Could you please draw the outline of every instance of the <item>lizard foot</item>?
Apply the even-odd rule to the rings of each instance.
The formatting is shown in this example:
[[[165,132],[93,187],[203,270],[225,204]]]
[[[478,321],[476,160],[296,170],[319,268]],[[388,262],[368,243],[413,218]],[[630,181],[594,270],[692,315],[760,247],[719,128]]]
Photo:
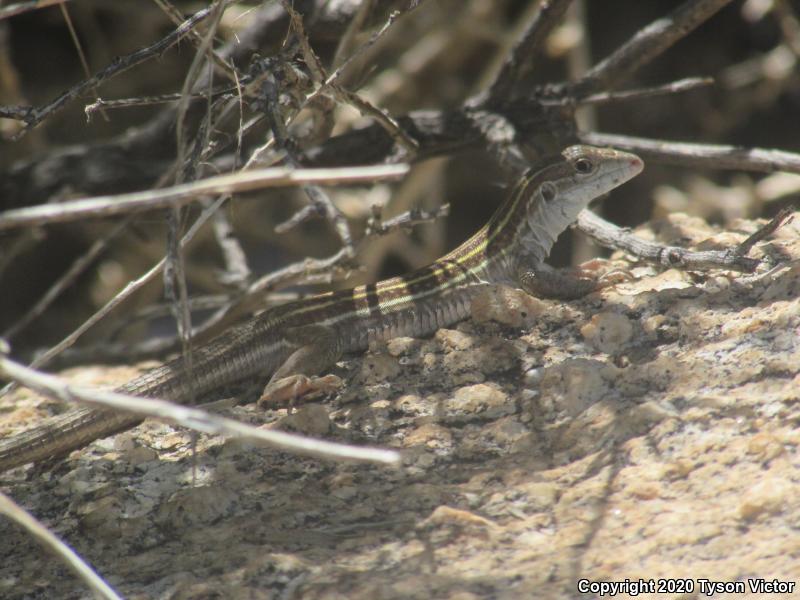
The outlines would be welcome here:
[[[258,401],[258,406],[262,408],[273,408],[283,406],[294,407],[297,403],[310,401],[334,392],[342,387],[343,383],[342,378],[331,374],[319,377],[320,376],[309,377],[305,375],[296,374],[273,381],[267,384]]]

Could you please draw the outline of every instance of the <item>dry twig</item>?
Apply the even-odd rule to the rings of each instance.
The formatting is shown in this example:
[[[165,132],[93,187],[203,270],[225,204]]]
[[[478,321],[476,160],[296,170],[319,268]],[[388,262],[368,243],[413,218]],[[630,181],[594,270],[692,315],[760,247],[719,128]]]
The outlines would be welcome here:
[[[38,206],[11,210],[0,213],[0,230],[92,218],[98,218],[175,206],[182,206],[206,195],[239,193],[270,187],[282,187],[308,183],[316,183],[328,185],[343,185],[400,177],[408,171],[407,165],[387,165],[348,168],[344,169],[300,169],[272,168],[241,172],[213,177],[172,187],[120,195],[80,199],[53,205]]]
[[[81,96],[85,91],[93,89],[109,79],[127,70],[144,61],[154,58],[176,43],[201,22],[212,14],[212,7],[201,10],[185,21],[171,33],[152,45],[116,59],[113,63],[93,76],[74,86],[43,106],[35,107],[14,107],[18,112],[14,114],[0,114],[8,118],[19,118],[25,122],[25,127],[16,135],[17,139],[75,99]]]

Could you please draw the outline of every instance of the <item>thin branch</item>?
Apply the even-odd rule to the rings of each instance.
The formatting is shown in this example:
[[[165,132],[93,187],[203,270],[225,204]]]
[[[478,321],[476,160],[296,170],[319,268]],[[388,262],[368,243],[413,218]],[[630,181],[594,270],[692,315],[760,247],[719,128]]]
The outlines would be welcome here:
[[[490,101],[495,103],[508,99],[513,91],[530,73],[546,39],[558,24],[573,0],[543,0],[540,4],[539,9],[528,25],[524,33],[512,50],[503,66],[488,91]]]
[[[326,216],[327,210],[320,202],[316,202],[312,197],[312,203],[302,207],[287,219],[274,227],[273,231],[278,234],[283,234],[288,232],[303,223],[310,220]],[[313,191],[310,195],[313,196]]]
[[[356,37],[365,27],[368,15],[372,11],[375,4],[375,0],[362,0],[358,9],[353,15],[346,29],[340,38],[333,56],[331,62],[334,67],[338,66],[346,57],[355,51],[355,41]]]
[[[345,102],[350,103],[363,114],[373,117],[400,146],[404,148],[414,156],[418,150],[419,145],[417,140],[410,136],[406,130],[401,127],[393,117],[351,92],[345,90],[338,85],[338,81],[348,66],[358,57],[371,47],[387,32],[402,13],[394,10],[389,16],[385,24],[371,36],[369,40],[361,46],[330,74],[315,91],[306,98],[304,106],[314,101],[321,95],[332,91],[339,94]],[[410,12],[418,7],[420,2],[410,4],[405,13]]]
[[[275,75],[269,72],[260,86],[264,96],[263,101],[263,107],[272,131],[274,143],[285,155],[286,162],[295,169],[301,168],[302,161],[295,151],[296,144],[289,132],[280,109],[280,95],[284,91]],[[313,216],[324,216],[333,226],[345,249],[352,255],[353,249],[353,242],[348,222],[329,197],[320,187],[312,185],[305,185],[301,188],[311,203],[297,214],[306,218]],[[300,222],[297,218],[286,223],[296,224]],[[309,47],[309,53],[313,55]]]
[[[303,169],[269,168],[212,177],[190,183],[155,190],[74,200],[55,205],[42,205],[0,212],[0,230],[90,218],[96,218],[176,206],[182,206],[203,196],[251,191],[268,187],[282,187],[306,184],[344,185],[356,183],[371,183],[377,180],[399,178],[409,171],[406,164],[331,169]]]
[[[121,598],[77,553],[42,524],[0,490],[0,512],[22,527],[41,544],[57,556],[99,597],[109,600],[121,600]]]
[[[617,226],[610,223],[588,210],[583,210],[577,220],[578,228],[602,246],[625,251],[637,258],[667,267],[694,270],[702,270],[717,268],[751,273],[761,264],[761,260],[750,258],[745,256],[755,242],[761,239],[779,227],[787,215],[782,215],[780,219],[771,221],[753,236],[738,246],[724,250],[714,251],[694,251],[679,247],[662,245],[644,240]]]
[[[225,211],[219,210],[214,214],[212,224],[214,235],[223,257],[225,268],[218,278],[225,285],[243,286],[250,277],[251,273],[244,250],[235,235],[234,230]]]
[[[203,35],[191,64],[186,74],[181,91],[182,96],[176,108],[176,136],[175,183],[179,184],[188,179],[193,181],[196,177],[197,167],[201,148],[205,145],[210,127],[210,118],[212,102],[210,94],[213,88],[214,73],[206,56],[212,54],[213,41],[227,5],[223,0],[214,0],[211,5],[212,13],[208,29]],[[168,212],[167,252],[163,275],[165,297],[171,304],[172,310],[181,344],[182,356],[185,363],[189,381],[190,394],[194,397],[194,358],[191,333],[192,329],[191,313],[188,301],[188,289],[186,281],[184,256],[180,239],[180,230],[183,220],[181,207],[173,204]],[[185,161],[188,143],[185,139],[185,125],[186,115],[191,101],[189,97],[195,83],[198,79],[201,71],[208,64],[207,93],[207,126],[200,126],[190,158]]]
[[[170,304],[181,343],[182,354],[186,367],[191,395],[195,396],[193,370],[194,366],[191,331],[191,315],[189,307],[185,271],[180,232],[182,217],[180,208],[172,207],[168,212],[168,221],[167,248],[163,273],[164,291],[164,296]]]
[[[408,230],[412,227],[422,224],[427,224],[441,218],[449,215],[450,209],[450,205],[446,203],[432,210],[425,210],[418,208],[414,208],[388,219],[382,221],[380,207],[373,207],[373,215],[368,221],[365,233],[365,239],[370,237],[387,234],[400,229]]]
[[[85,105],[84,110],[88,121],[91,121],[93,114],[99,110],[106,110],[139,107],[140,106],[150,106],[161,104],[173,103],[179,101],[182,97],[182,93],[176,92],[174,93],[126,98],[108,99],[98,98],[92,103]],[[215,97],[224,94],[229,94],[236,90],[236,86],[224,86],[213,90],[210,96]],[[208,91],[201,93],[191,93],[187,95],[191,100],[205,99],[209,97]]]
[[[603,104],[627,101],[635,101],[653,97],[681,93],[712,85],[715,83],[713,78],[707,77],[692,77],[671,82],[667,84],[657,86],[612,92],[603,92],[584,97],[576,100],[568,97],[557,101],[543,100],[544,105],[554,102],[564,104],[574,103],[582,105],[591,104]]]
[[[412,156],[419,150],[419,143],[401,128],[397,120],[386,111],[374,105],[360,95],[345,89],[334,83],[330,85],[336,97],[355,108],[362,116],[371,117],[393,138],[396,143]]]
[[[75,29],[66,5],[63,3],[59,5],[61,13],[70,35],[72,42],[82,66],[85,78],[90,78],[91,74],[83,47]],[[96,87],[92,89],[92,91],[95,97],[99,97],[99,92]],[[100,113],[106,121],[109,121],[108,115],[104,111]]]
[[[651,23],[638,31],[632,37],[609,56],[591,69],[579,80],[569,88],[577,98],[605,90],[610,90],[631,77],[635,71],[647,64],[707,20],[733,0],[687,0],[668,15]]]
[[[15,105],[5,105],[0,107],[0,118],[23,121],[30,116],[31,106]]]
[[[315,93],[321,93],[325,91],[325,87],[333,82],[338,81],[345,69],[357,58],[374,45],[377,41],[381,39],[394,23],[401,15],[401,11],[393,11],[381,28],[372,34],[367,42],[362,45],[337,67],[320,88]]]
[[[195,179],[195,177],[186,177],[185,174],[189,172],[196,172],[196,164],[184,165],[184,160],[187,153],[185,135],[185,124],[186,116],[191,100],[190,96],[195,84],[198,80],[203,67],[207,64],[206,55],[211,53],[213,41],[221,19],[227,6],[227,2],[220,0],[214,0],[211,4],[212,13],[208,29],[203,36],[190,66],[185,76],[181,90],[181,97],[176,108],[176,125],[175,129],[176,141],[176,156],[175,160],[176,170],[174,183],[181,183],[187,179]],[[209,67],[209,72],[205,87],[208,94],[213,87],[213,69]],[[192,157],[196,160],[199,156],[199,151]],[[211,104],[211,99],[208,95],[207,104]],[[208,128],[202,130],[207,132]]]
[[[795,210],[788,208],[784,208],[777,213],[772,219],[763,226],[757,230],[742,242],[736,246],[735,251],[738,255],[743,256],[747,254],[755,244],[765,239],[783,225],[789,221],[787,221],[793,214]]]
[[[361,461],[396,466],[400,461],[400,455],[397,451],[375,448],[366,448],[324,441],[274,430],[268,430],[251,426],[201,410],[159,400],[71,385],[59,378],[33,370],[0,355],[0,372],[20,384],[51,397],[68,402],[79,402],[99,407],[122,411],[173,423],[193,430],[211,435],[222,435],[233,438],[246,440],[275,449],[327,460]]]
[[[740,170],[767,172],[783,171],[793,173],[800,173],[800,154],[776,149],[752,148],[728,145],[718,145],[670,141],[594,132],[580,132],[577,137],[584,143],[601,146],[611,146],[639,154],[642,158],[656,162],[698,168]]]
[[[236,71],[225,59],[212,49],[207,51],[214,62],[227,76],[232,82],[236,80]],[[176,25],[180,25],[182,21],[183,17],[178,9],[172,4],[165,0],[153,0]],[[191,30],[188,37],[194,42],[195,46],[199,48],[203,45],[203,38],[198,32]]]
[[[374,118],[400,146],[413,155],[418,149],[418,143],[401,128],[393,117],[357,94],[344,88],[338,82],[343,70],[340,66],[332,76],[328,76],[322,64],[311,47],[303,23],[302,18],[293,8],[287,0],[280,0],[289,15],[306,61],[319,84],[321,90],[329,91],[341,101],[354,107],[364,116],[368,116]],[[362,47],[355,50],[342,65],[343,67],[351,63],[353,58],[362,53],[370,44],[374,44],[378,38],[378,33]],[[391,14],[388,22],[382,31],[388,30],[388,26],[399,16],[399,12]],[[319,97],[318,95],[311,95],[305,104]]]
[[[288,15],[303,54],[304,59],[313,77],[316,81],[320,82],[325,80],[325,71],[321,61],[311,47],[303,22],[302,17],[294,8],[292,4],[289,0],[280,0],[281,5]]]
[[[29,0],[8,5],[4,7],[0,7],[0,21],[32,10],[36,10],[58,4],[62,4],[70,0]]]
[[[154,44],[117,59],[107,67],[90,78],[85,80],[74,86],[44,106],[27,108],[22,119],[26,125],[21,131],[17,133],[14,139],[19,139],[28,131],[81,95],[86,91],[94,88],[109,79],[145,61],[156,57],[177,42],[202,21],[211,15],[213,10],[213,6],[199,11],[184,22],[172,32]]]

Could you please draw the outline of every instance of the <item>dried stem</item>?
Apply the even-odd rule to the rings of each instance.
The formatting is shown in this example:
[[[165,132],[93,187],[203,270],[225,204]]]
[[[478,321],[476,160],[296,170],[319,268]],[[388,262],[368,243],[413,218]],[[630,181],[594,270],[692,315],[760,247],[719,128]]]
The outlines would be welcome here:
[[[331,185],[343,185],[357,183],[369,183],[383,179],[393,179],[403,176],[408,170],[408,165],[387,165],[332,169],[300,169],[272,168],[241,172],[208,178],[194,182],[155,190],[74,200],[55,205],[43,205],[19,209],[14,209],[0,213],[0,230],[92,218],[97,218],[174,206],[181,206],[210,194],[229,194],[271,187],[282,187],[312,183]]]
[[[593,67],[577,82],[571,86],[572,93],[579,98],[590,94],[612,89],[632,76],[638,69],[647,64],[712,16],[733,0],[687,0],[668,15],[655,21],[635,33],[633,37],[608,57]]]
[[[714,79],[707,77],[692,77],[657,86],[612,92],[604,92],[590,95],[573,101],[580,105],[593,104],[603,104],[628,101],[636,101],[653,97],[681,93],[709,86],[714,84]],[[562,105],[570,102],[571,98],[564,98]],[[550,102],[545,99],[545,103]]]
[[[694,251],[679,247],[663,245],[643,240],[625,230],[610,223],[587,209],[580,213],[578,220],[578,228],[602,246],[624,251],[639,259],[671,268],[690,269],[694,270],[723,269],[752,273],[762,261],[744,256],[755,243],[779,227],[786,215],[765,225],[754,240],[729,249],[718,251]]]
[[[0,7],[0,21],[32,10],[36,10],[58,4],[62,4],[70,0],[29,0],[27,1],[19,2],[2,7]]]
[[[488,91],[490,102],[494,104],[507,100],[518,86],[531,72],[542,47],[548,36],[558,24],[571,4],[573,0],[542,0],[538,11],[528,25],[524,33],[514,47]]]
[[[754,148],[726,145],[718,145],[670,141],[594,132],[583,132],[578,134],[580,140],[588,144],[603,146],[611,146],[639,154],[642,158],[665,164],[681,165],[695,168],[724,169],[769,172],[783,171],[800,174],[800,154],[774,149]]]
[[[124,72],[140,63],[156,57],[176,43],[201,22],[212,14],[213,6],[199,11],[184,22],[172,32],[154,44],[122,57],[117,58],[113,63],[90,78],[85,80],[69,89],[47,104],[39,107],[25,107],[22,119],[26,125],[14,138],[17,139],[49,117],[63,108],[70,102],[82,95],[85,91],[93,89],[109,79]],[[13,119],[14,115],[3,115]],[[14,109],[19,110],[19,106]]]

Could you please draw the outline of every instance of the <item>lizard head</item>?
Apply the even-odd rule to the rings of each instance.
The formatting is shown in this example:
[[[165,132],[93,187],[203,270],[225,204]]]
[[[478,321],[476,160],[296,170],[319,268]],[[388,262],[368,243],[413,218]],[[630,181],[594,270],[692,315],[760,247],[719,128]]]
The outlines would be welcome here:
[[[608,148],[600,148],[583,145],[575,145],[567,148],[543,168],[524,177],[517,189],[516,202],[525,206],[525,222],[518,231],[518,240],[526,247],[526,251],[541,261],[547,256],[558,235],[577,219],[579,213],[593,200],[609,192],[632,178],[642,171],[644,162],[636,155]]]

